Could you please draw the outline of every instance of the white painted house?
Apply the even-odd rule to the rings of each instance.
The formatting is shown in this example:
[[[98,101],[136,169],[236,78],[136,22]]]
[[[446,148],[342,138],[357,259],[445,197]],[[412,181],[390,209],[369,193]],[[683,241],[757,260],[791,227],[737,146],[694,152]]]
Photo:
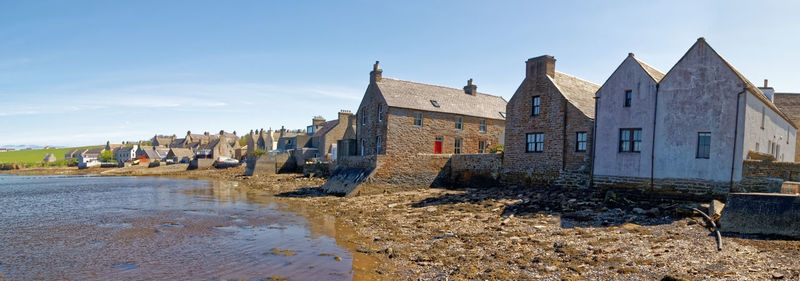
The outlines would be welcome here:
[[[672,68],[668,73],[664,74],[640,61],[630,54],[597,92],[595,153],[593,175],[595,187],[624,187],[680,193],[711,194],[726,193],[742,179],[742,166],[750,151],[774,154],[777,161],[794,162],[797,126],[781,112],[763,92],[749,81],[708,45],[701,37]]]
[[[136,157],[136,152],[138,148],[138,145],[134,145],[130,147],[122,147],[115,150],[114,151],[114,159],[119,162],[128,162],[133,161]]]

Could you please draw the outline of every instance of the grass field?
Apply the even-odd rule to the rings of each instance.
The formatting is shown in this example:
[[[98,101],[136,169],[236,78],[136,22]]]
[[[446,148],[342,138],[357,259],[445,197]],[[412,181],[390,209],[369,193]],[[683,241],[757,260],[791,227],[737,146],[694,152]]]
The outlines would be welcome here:
[[[41,163],[43,159],[47,154],[52,153],[55,155],[57,160],[63,160],[65,153],[73,149],[77,149],[74,146],[73,148],[53,149],[25,150],[5,152],[0,152],[0,163]],[[92,146],[88,147],[80,147],[83,148],[90,148],[103,147],[101,146]]]

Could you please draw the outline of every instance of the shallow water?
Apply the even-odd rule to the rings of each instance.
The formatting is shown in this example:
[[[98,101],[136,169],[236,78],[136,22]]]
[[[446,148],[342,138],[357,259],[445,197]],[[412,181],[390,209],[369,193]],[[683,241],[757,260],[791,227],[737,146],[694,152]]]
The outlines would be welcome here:
[[[161,178],[103,177],[13,176],[0,175],[0,277],[18,280],[110,280],[192,280],[267,279],[274,276],[295,280],[353,280],[353,254],[336,242],[334,233],[339,230],[332,217],[310,217],[297,207],[270,196],[244,193],[235,182],[214,182]]]

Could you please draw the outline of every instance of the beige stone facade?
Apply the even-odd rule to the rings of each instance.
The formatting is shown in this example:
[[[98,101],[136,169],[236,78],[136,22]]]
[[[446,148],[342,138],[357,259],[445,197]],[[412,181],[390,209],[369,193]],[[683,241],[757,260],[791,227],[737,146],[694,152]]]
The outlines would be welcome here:
[[[774,104],[796,124],[800,124],[800,93],[774,93]],[[795,147],[795,156],[794,158],[795,162],[800,161],[800,142],[796,142]],[[800,133],[798,133],[798,137],[800,137]]]

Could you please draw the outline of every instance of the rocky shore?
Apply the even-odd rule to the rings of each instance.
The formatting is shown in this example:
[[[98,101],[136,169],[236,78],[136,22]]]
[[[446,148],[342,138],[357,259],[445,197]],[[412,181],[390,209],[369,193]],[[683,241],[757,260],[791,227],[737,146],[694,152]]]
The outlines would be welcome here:
[[[509,187],[485,189],[427,189],[348,198],[326,195],[319,190],[325,179],[303,177],[299,175],[241,176],[243,168],[191,171],[175,165],[156,168],[91,169],[80,171],[73,169],[33,169],[12,171],[17,174],[84,174],[171,177],[236,181],[254,193],[279,197],[293,204],[302,204],[313,213],[333,215],[337,224],[345,225],[354,232],[338,238],[360,257],[354,264],[355,279],[414,280],[755,280],[797,280],[800,270],[794,263],[800,255],[800,242],[769,237],[724,235],[722,251],[717,251],[715,238],[701,218],[682,211],[683,205],[659,202],[630,202],[623,198],[610,198],[585,190],[539,189]]]

